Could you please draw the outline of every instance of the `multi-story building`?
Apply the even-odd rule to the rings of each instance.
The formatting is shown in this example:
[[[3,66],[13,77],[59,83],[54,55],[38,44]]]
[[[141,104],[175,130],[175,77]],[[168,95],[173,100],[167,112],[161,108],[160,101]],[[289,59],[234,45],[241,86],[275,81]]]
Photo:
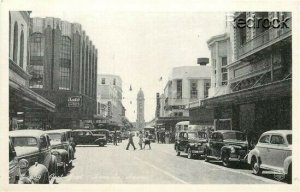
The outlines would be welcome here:
[[[141,88],[140,89],[137,95],[137,113],[136,128],[138,129],[142,129],[145,127],[144,110],[144,106],[145,108],[144,103],[145,101],[144,94]]]
[[[184,121],[189,120],[189,111],[187,105],[191,102],[197,101],[204,98],[208,97],[208,92],[211,83],[210,76],[211,71],[210,66],[205,66],[208,62],[207,58],[203,59],[203,58],[198,61],[204,60],[205,62],[201,63],[200,66],[188,66],[176,67],[172,69],[169,79],[164,89],[164,93],[161,95],[160,102],[160,106],[161,110],[160,112],[160,116],[157,120],[157,125],[170,131],[173,131],[175,124],[180,121]]]
[[[292,115],[292,36],[291,13],[287,12],[234,12],[233,17],[232,30],[233,58],[232,62],[227,64],[229,93],[206,99],[201,101],[201,107],[213,109],[216,129],[234,129],[241,130],[248,133],[249,139],[255,141],[262,132],[272,129],[292,129],[292,123],[291,119]],[[250,25],[239,25],[238,21],[247,21],[249,18],[255,22]],[[275,26],[270,25],[269,21],[280,21],[278,22],[272,22]],[[266,21],[267,22],[257,22],[258,19]]]
[[[37,93],[44,96],[52,102],[56,104],[56,112],[53,118],[53,128],[67,128],[92,127],[93,117],[96,113],[97,101],[96,103],[97,62],[98,56],[97,50],[79,23],[72,23],[56,18],[48,17],[46,18],[32,18],[31,23],[30,38],[29,42],[30,46],[30,64],[29,69],[32,77],[29,83],[30,88]],[[32,114],[33,117],[37,114]]]
[[[29,83],[32,77],[27,70],[30,65],[30,46],[28,46],[30,29],[30,11],[10,11],[9,14],[9,114],[10,124],[9,129],[12,130],[26,128],[30,128],[47,129],[51,127],[52,116],[55,109],[55,104],[40,95],[29,89]],[[31,112],[39,114],[34,119],[30,117]]]
[[[98,105],[98,109],[100,112],[100,117],[104,119],[103,123],[109,125],[117,126],[121,126],[123,117],[125,116],[125,109],[123,105],[122,104],[122,80],[120,76],[108,74],[100,74],[99,76],[98,74],[97,91],[97,100],[100,105]]]

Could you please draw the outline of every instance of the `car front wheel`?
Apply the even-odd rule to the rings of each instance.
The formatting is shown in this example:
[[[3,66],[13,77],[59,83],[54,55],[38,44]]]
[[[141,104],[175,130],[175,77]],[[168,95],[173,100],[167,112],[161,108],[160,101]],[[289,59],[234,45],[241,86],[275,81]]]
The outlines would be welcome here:
[[[180,156],[180,152],[178,148],[178,146],[176,146],[176,150],[177,156]]]
[[[259,163],[256,157],[252,157],[251,163],[251,167],[253,171],[254,174],[257,175],[261,175],[262,173],[262,169],[261,171]]]
[[[229,154],[223,154],[222,157],[222,164],[226,167],[230,167],[230,165]]]

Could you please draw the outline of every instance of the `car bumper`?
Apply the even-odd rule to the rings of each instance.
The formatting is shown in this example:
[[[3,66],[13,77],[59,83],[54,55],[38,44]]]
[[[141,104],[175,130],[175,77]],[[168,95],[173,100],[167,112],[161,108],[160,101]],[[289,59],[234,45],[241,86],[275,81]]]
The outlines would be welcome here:
[[[245,156],[241,156],[237,154],[230,154],[229,161],[238,162],[247,162],[247,155]]]
[[[198,154],[203,155],[204,153],[204,151],[202,150],[192,150],[193,155],[194,154]]]

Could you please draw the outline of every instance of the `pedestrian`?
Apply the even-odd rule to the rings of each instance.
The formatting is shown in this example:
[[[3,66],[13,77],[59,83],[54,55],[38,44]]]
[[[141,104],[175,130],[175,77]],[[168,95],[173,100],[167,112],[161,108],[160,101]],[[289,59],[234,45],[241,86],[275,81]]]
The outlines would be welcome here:
[[[146,132],[144,141],[145,145],[144,143],[144,148],[145,150],[145,146],[148,145],[150,150],[151,148],[150,142],[151,143],[148,132]]]
[[[157,135],[157,143],[161,142],[160,141],[160,134],[158,130]]]
[[[164,145],[165,143],[165,132],[162,132],[161,135],[161,141]]]
[[[135,151],[136,149],[135,145],[134,147],[133,138],[133,133],[130,132],[128,142],[128,146],[127,144],[126,150],[128,150],[130,145],[132,145]]]
[[[113,135],[113,139],[114,145],[118,146],[117,145],[117,133],[116,128]]]
[[[140,150],[144,149],[142,148],[143,140],[143,135],[141,130],[139,133],[139,143],[138,143],[140,147]]]

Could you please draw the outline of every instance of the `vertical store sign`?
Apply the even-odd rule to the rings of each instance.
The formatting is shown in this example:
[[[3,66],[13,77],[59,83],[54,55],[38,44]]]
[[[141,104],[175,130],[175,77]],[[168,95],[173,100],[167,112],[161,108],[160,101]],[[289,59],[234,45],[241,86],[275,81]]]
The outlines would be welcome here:
[[[111,103],[111,101],[108,101],[107,106],[107,115],[108,117],[112,117]]]

